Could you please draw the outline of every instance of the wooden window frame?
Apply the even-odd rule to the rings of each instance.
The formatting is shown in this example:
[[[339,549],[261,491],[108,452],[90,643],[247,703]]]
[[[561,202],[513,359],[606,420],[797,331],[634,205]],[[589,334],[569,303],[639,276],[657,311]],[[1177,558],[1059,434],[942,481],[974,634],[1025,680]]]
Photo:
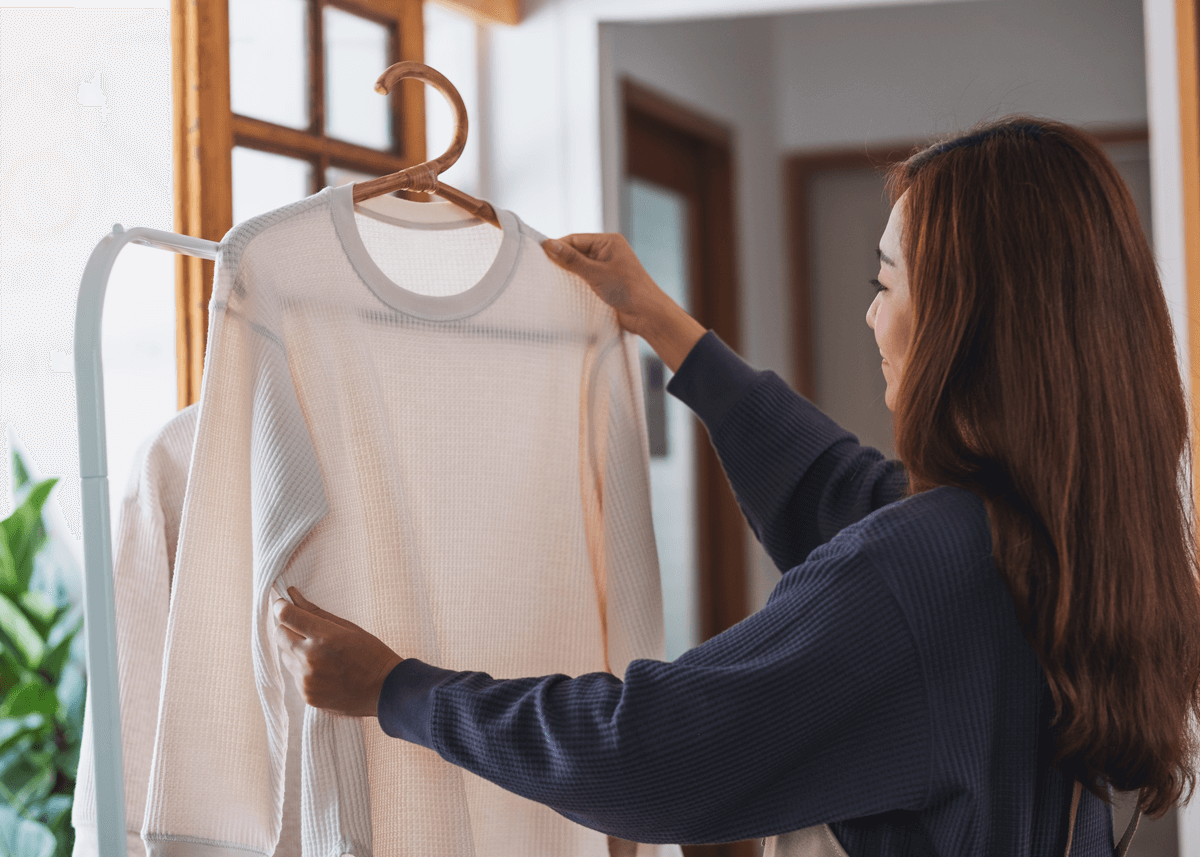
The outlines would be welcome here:
[[[232,152],[235,145],[302,159],[314,166],[309,194],[322,189],[325,170],[332,165],[380,176],[425,160],[425,103],[422,85],[416,82],[402,83],[391,100],[394,145],[390,151],[382,151],[324,136],[324,75],[322,43],[323,7],[334,7],[384,25],[390,32],[387,66],[400,60],[423,60],[424,32],[421,0],[309,0],[310,127],[302,131],[231,112],[228,0],[172,0],[173,104],[175,183],[174,227],[177,232],[218,242],[232,227]],[[216,264],[211,261],[181,255],[176,257],[177,387],[179,408],[199,400],[208,322],[208,307]]]
[[[811,282],[810,211],[810,181],[816,173],[832,170],[875,169],[881,170],[913,153],[920,144],[909,141],[860,150],[844,149],[793,152],[784,156],[784,185],[786,196],[786,242],[789,248],[789,276],[792,299],[792,331],[795,389],[811,401],[817,400]],[[1101,143],[1148,142],[1148,129],[1144,126],[1103,129],[1090,131]],[[1193,317],[1200,318],[1198,305],[1193,311]],[[1192,347],[1200,349],[1200,342]]]

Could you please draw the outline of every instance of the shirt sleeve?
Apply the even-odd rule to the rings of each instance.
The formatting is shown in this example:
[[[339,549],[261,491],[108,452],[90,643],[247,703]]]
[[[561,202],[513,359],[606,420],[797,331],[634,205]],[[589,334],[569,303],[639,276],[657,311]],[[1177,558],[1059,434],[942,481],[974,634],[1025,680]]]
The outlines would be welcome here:
[[[597,484],[598,506],[603,528],[603,616],[608,668],[614,674],[622,677],[631,661],[640,658],[662,658],[664,649],[662,594],[651,507],[650,464],[636,337],[618,329],[614,318],[615,339],[599,369],[591,416],[596,447],[592,464],[602,475]]]
[[[772,835],[821,823],[899,809],[919,809],[927,800],[932,742],[927,691],[914,640],[895,597],[849,537],[822,547],[805,563],[787,573],[764,609],[670,663],[640,659],[630,664],[623,681],[607,673],[498,680],[480,672],[449,672],[413,659],[400,663],[387,677],[377,706],[380,725],[387,734],[428,746],[449,761],[595,829],[635,841],[704,843]]]
[[[781,572],[793,567],[847,526],[905,495],[907,477],[899,461],[888,461],[878,450],[863,445],[772,372],[753,369],[710,331],[698,341],[669,382],[666,389],[690,407],[703,422],[743,512],[760,542]]]
[[[237,263],[240,232],[222,242],[212,302],[198,422],[183,510],[166,635],[157,726],[142,834],[149,857],[246,857],[247,852],[272,855],[280,835],[289,724],[281,669],[270,635],[270,588],[299,542],[326,511],[319,470],[291,379],[274,304]]]
[[[173,418],[166,428],[140,446],[122,505],[114,541],[113,577],[117,648],[127,848],[130,857],[141,857],[146,853],[140,834],[154,741],[162,659],[170,594],[171,561],[168,517],[178,519],[178,511],[163,508],[187,480],[187,459],[190,454],[194,411],[187,411]],[[73,857],[95,857],[98,853],[93,742],[90,696],[85,706],[84,734],[71,820],[76,830]]]

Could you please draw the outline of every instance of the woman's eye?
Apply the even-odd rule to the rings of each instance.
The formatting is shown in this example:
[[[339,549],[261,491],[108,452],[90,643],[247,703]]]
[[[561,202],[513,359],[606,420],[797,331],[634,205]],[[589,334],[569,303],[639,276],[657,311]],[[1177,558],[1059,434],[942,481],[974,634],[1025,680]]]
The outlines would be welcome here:
[[[872,278],[869,282],[874,289],[876,293],[883,292],[886,288],[877,278]]]

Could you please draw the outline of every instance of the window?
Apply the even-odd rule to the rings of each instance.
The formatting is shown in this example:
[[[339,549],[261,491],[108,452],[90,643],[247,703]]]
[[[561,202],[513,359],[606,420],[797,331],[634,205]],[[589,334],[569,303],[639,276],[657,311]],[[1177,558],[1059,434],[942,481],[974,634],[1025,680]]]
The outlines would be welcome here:
[[[320,191],[323,187],[374,178],[425,159],[425,95],[419,82],[402,83],[385,99],[372,89],[385,68],[401,60],[422,60],[424,37],[421,0],[221,0],[203,4],[176,2],[173,12],[175,123],[175,231],[217,241],[236,223]],[[176,259],[178,401],[180,408],[198,399],[214,262],[180,256]]]

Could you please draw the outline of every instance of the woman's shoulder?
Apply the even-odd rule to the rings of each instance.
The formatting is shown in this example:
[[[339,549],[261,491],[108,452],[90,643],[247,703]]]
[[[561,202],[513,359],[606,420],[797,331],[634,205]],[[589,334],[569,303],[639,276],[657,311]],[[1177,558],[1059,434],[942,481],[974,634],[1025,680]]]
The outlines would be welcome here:
[[[891,566],[905,561],[961,564],[991,557],[992,546],[986,506],[980,497],[964,489],[945,486],[907,496],[883,506],[840,532],[826,545],[813,553],[827,549],[837,551],[849,550],[865,554],[869,558]]]
[[[996,630],[1006,634],[1016,625],[1007,591],[992,558],[992,540],[985,503],[980,497],[962,488],[939,487],[892,502],[838,533],[823,549],[853,553],[861,564],[882,578],[912,620],[931,629],[944,624],[943,605],[954,603],[960,615],[976,614],[975,620],[989,622]]]

